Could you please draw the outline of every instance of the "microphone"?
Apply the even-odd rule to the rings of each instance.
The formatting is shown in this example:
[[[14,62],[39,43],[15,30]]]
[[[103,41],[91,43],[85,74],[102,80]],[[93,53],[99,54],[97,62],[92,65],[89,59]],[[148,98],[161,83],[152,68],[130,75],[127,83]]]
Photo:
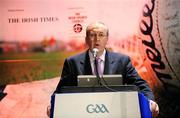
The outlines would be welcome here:
[[[99,51],[97,48],[93,48],[92,51],[93,57],[96,58]]]
[[[98,63],[96,57],[97,59],[97,55],[99,51],[97,48],[93,48],[92,51],[92,52],[94,59],[94,68],[95,66],[94,70],[96,75],[97,81],[99,86],[101,86],[101,79],[99,75],[98,68]]]

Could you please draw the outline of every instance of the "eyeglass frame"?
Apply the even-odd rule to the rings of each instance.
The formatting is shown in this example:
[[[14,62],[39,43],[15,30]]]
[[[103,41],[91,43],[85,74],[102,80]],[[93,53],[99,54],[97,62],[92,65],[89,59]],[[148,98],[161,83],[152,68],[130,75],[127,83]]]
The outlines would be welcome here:
[[[88,34],[87,32],[87,37],[95,39],[93,38],[102,38],[100,39],[107,37],[109,35],[102,32],[89,32]]]

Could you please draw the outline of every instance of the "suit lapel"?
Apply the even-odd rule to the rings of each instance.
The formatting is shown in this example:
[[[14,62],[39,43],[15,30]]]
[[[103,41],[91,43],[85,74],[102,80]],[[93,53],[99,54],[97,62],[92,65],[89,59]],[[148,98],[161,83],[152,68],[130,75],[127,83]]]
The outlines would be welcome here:
[[[92,75],[92,73],[90,61],[88,51],[88,49],[83,55],[80,60],[80,69],[82,73],[82,75]]]
[[[104,74],[112,74],[113,72],[113,65],[115,62],[115,61],[112,56],[110,52],[107,50],[105,57],[105,63]]]
[[[92,73],[90,61],[89,57],[88,50],[81,56],[80,61],[80,69],[82,73],[80,74],[85,75],[92,75]],[[109,53],[108,49],[106,52],[105,59],[105,63],[104,74],[113,74],[113,67],[115,67],[114,64],[115,64],[115,60],[112,56],[110,51]]]

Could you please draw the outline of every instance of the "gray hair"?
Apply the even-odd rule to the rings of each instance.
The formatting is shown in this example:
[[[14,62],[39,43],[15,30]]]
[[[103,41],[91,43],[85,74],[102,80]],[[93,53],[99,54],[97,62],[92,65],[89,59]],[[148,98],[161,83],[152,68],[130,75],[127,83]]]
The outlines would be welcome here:
[[[88,36],[90,30],[91,32],[92,28],[97,27],[103,27],[107,32],[107,36],[109,36],[109,31],[108,27],[102,22],[99,21],[92,23],[87,26],[86,31],[86,36]]]

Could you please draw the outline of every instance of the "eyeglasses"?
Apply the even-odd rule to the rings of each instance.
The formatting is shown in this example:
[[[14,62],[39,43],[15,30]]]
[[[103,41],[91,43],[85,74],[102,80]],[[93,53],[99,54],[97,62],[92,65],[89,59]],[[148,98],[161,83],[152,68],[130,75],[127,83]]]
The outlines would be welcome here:
[[[107,37],[107,34],[101,33],[89,33],[88,36],[90,38],[103,38]]]

